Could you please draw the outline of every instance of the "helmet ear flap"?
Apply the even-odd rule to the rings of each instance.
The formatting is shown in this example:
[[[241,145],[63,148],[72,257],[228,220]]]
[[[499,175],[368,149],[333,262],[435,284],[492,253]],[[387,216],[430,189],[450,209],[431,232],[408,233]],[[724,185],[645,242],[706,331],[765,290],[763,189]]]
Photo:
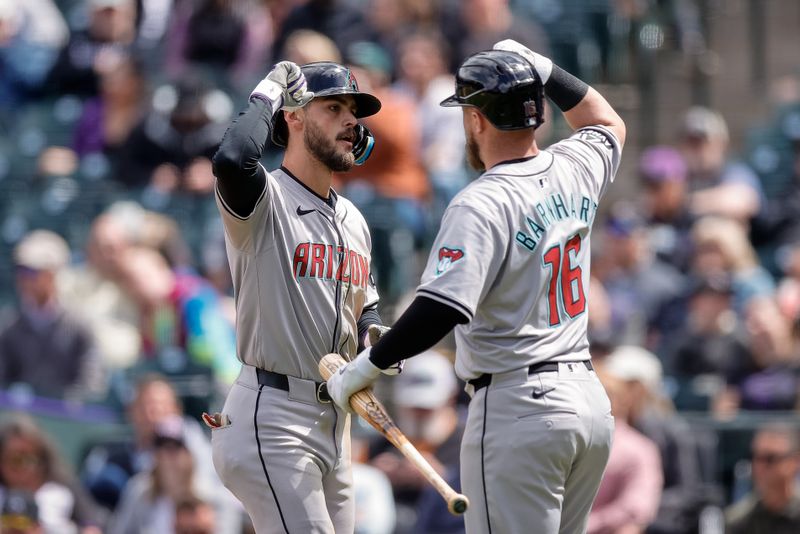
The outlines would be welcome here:
[[[355,138],[352,151],[355,157],[355,165],[363,165],[370,156],[374,147],[375,141],[373,136],[368,128],[361,124],[357,124],[355,128]]]

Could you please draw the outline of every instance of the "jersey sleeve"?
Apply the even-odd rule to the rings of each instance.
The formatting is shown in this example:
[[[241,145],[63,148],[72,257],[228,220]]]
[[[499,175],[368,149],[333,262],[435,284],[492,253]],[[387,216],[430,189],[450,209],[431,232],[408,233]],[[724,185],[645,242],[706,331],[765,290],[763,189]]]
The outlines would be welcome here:
[[[273,102],[253,96],[248,102],[248,106],[232,123],[226,132],[212,161],[214,174],[217,178],[215,188],[216,200],[232,245],[242,250],[255,246],[250,237],[252,227],[264,224],[265,212],[270,204],[270,191],[276,185],[259,161],[271,134],[271,121],[273,113]]]
[[[483,299],[491,286],[502,264],[507,244],[507,236],[493,221],[489,215],[471,206],[461,204],[451,205],[446,211],[422,276],[421,283],[416,292],[418,296],[423,296],[451,306],[471,320],[479,304]]]
[[[599,125],[583,127],[577,130],[568,138],[550,147],[551,152],[569,159],[579,166],[592,178],[595,192],[599,198],[603,195],[609,184],[613,181],[619,166],[621,155],[621,147],[619,141],[611,130]]]
[[[230,244],[241,251],[254,251],[259,246],[253,231],[259,229],[263,230],[268,220],[271,204],[272,192],[276,186],[275,180],[259,163],[259,171],[264,177],[264,185],[255,200],[254,206],[250,212],[244,215],[240,215],[229,206],[217,187],[215,193],[217,206],[220,212],[224,227],[229,239]]]

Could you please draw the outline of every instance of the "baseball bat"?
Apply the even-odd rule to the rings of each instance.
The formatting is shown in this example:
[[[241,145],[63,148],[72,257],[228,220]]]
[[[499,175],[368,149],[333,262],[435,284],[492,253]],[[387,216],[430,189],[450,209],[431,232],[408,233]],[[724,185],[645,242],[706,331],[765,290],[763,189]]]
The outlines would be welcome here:
[[[441,495],[447,503],[448,509],[452,514],[457,515],[463,514],[469,506],[469,500],[465,495],[457,493],[433,468],[396,425],[382,404],[375,396],[370,387],[366,388],[351,395],[350,404],[353,410],[357,413],[397,448],[421,473]],[[323,357],[319,363],[319,370],[322,376],[326,380],[347,362],[338,354],[332,353]]]

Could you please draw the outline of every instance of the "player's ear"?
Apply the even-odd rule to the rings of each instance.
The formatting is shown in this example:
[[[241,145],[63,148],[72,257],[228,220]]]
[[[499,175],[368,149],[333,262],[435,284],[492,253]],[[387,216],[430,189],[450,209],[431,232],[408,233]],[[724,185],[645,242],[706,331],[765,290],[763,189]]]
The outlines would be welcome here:
[[[303,108],[292,111],[283,111],[285,120],[289,130],[292,131],[298,132],[302,130],[302,126],[305,118],[305,113]]]
[[[465,108],[465,122],[470,131],[475,134],[484,132],[486,126],[486,121],[482,114],[477,109],[470,107]]]

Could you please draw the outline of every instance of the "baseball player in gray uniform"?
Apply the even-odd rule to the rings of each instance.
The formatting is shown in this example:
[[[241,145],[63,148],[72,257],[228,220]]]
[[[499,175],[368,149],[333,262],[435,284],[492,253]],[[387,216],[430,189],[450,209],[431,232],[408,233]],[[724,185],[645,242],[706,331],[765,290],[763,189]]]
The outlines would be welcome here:
[[[587,339],[587,309],[590,263],[590,234],[598,202],[617,171],[625,132],[624,123],[604,98],[588,85],[516,42],[508,40],[466,59],[457,72],[456,93],[441,105],[462,107],[469,163],[484,174],[454,197],[447,209],[413,302],[382,339],[328,379],[328,391],[336,403],[344,406],[351,394],[372,382],[385,367],[430,347],[455,326],[457,347],[456,372],[466,383],[471,399],[461,451],[461,489],[472,501],[465,517],[467,533],[523,534],[536,533],[578,533],[586,531],[588,515],[609,455],[614,423],[608,398],[591,365]],[[533,131],[541,124],[544,92],[560,107],[575,134],[543,150],[537,147]]]
[[[302,67],[282,61],[254,88],[247,107],[228,129],[213,160],[217,203],[224,223],[226,247],[234,285],[237,314],[237,352],[243,368],[226,399],[222,412],[203,418],[212,429],[213,461],[222,481],[244,505],[258,533],[353,533],[354,511],[352,504],[348,414],[333,404],[319,380],[318,361],[324,353],[336,352],[352,360],[381,322],[377,312],[378,295],[370,273],[370,236],[363,217],[352,204],[331,189],[332,172],[344,172],[368,158],[373,142],[370,132],[356,121],[381,109],[377,97],[361,92],[350,70],[333,62],[313,63]],[[258,161],[269,138],[287,149],[280,169],[267,172]]]

